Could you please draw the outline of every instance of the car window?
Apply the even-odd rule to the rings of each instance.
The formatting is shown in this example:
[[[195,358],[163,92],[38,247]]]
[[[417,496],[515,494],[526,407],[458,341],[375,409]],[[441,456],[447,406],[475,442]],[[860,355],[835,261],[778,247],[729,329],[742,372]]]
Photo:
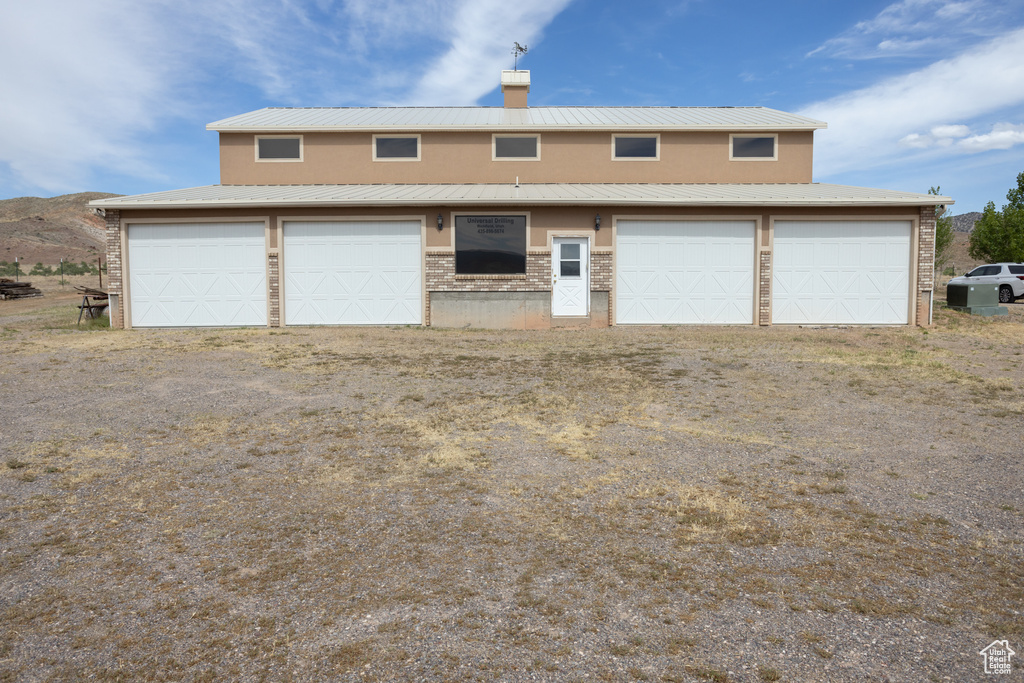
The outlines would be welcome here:
[[[1024,265],[1012,265],[1008,266],[1009,272],[1013,275],[1024,275]]]
[[[1001,266],[995,265],[988,265],[984,266],[980,266],[966,275],[970,277],[990,276],[999,275],[1001,271]]]

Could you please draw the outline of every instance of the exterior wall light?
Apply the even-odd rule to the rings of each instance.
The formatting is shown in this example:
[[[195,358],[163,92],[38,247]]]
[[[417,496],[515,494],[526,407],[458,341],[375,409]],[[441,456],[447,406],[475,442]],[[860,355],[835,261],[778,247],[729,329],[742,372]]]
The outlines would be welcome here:
[[[595,224],[594,222],[595,231],[600,230],[601,222],[601,218],[599,213],[595,217]]]
[[[442,231],[443,229],[443,217],[441,213],[438,213],[437,218],[437,227],[438,231]]]

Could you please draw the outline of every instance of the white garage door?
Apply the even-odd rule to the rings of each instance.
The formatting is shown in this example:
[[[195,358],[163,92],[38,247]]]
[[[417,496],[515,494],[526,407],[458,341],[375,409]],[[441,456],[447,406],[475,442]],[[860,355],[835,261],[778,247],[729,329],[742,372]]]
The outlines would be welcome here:
[[[910,221],[778,221],[774,228],[774,261],[772,318],[774,323],[874,324],[907,324],[909,313],[911,226]]]
[[[267,325],[267,309],[264,223],[244,223],[131,224],[128,228],[128,258],[131,323],[133,327],[178,327]]]
[[[417,221],[370,221],[360,222],[290,221],[284,223],[284,250],[283,259],[285,310],[285,323],[291,325],[319,325],[420,324],[422,320],[422,271],[421,224]]]
[[[615,317],[618,324],[753,324],[755,228],[754,221],[630,221],[617,222],[616,255],[616,286]]]

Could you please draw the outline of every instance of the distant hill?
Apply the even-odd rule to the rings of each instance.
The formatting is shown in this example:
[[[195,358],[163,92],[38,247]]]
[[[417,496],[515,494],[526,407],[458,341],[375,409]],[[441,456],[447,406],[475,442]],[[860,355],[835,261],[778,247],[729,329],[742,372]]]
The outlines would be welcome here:
[[[49,198],[27,197],[0,200],[0,261],[14,262],[15,257],[21,258],[28,268],[38,262],[48,265],[57,265],[62,257],[75,262],[84,261],[92,263],[105,251],[105,224],[103,218],[94,214],[86,205],[90,201],[119,195],[95,192],[86,192]]]
[[[965,232],[969,233],[973,228],[975,223],[982,217],[982,213],[978,212],[971,212],[952,216],[954,232]]]

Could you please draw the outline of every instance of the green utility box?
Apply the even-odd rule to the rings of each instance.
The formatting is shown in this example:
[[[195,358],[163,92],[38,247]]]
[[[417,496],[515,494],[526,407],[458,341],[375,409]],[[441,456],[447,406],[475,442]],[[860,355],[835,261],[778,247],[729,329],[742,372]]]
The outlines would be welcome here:
[[[999,305],[998,294],[999,286],[995,284],[952,284],[947,285],[947,306],[952,309],[975,315],[985,316],[1008,315],[1008,308]]]

